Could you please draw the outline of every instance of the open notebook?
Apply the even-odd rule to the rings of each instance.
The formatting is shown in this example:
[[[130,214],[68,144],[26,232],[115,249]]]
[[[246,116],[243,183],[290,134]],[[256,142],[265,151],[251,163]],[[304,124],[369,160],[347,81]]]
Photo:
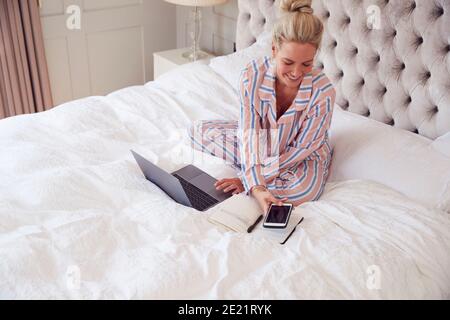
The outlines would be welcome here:
[[[263,213],[255,199],[244,194],[239,194],[228,199],[219,204],[208,211],[210,214],[208,218],[210,222],[235,232],[247,233],[252,231],[256,224],[258,224],[254,232],[262,232],[264,236],[283,245],[291,235],[296,227],[300,224],[303,219],[302,215],[294,209],[291,215],[288,225],[285,229],[271,229],[263,228],[262,226],[264,218]]]

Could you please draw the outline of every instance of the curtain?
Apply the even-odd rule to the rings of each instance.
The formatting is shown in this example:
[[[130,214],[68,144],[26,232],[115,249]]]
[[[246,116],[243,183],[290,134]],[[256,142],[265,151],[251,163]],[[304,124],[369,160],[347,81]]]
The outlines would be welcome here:
[[[0,119],[11,116],[44,111],[50,109],[53,105],[43,39],[37,0],[0,0]]]

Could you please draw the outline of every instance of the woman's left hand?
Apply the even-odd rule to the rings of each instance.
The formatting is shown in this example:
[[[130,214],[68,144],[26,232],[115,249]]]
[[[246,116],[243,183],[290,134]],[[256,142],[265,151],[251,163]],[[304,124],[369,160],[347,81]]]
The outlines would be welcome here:
[[[223,179],[215,183],[215,186],[217,190],[223,190],[224,194],[230,191],[233,191],[233,195],[238,194],[244,191],[244,189],[241,180],[238,178],[232,178],[228,179]]]

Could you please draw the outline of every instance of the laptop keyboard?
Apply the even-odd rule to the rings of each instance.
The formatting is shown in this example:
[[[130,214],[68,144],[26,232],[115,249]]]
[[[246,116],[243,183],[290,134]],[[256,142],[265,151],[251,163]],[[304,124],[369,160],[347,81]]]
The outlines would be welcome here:
[[[180,182],[185,192],[193,207],[198,210],[202,211],[220,202],[214,198],[195,186],[176,174],[173,174]]]

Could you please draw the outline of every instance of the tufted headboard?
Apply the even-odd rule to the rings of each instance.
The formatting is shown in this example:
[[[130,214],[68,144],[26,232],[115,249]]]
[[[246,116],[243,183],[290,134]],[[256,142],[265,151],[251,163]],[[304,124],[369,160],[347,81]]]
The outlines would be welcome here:
[[[326,26],[321,48],[316,60],[316,66],[321,67],[334,84],[337,91],[336,101],[342,108],[400,128],[411,131],[432,139],[450,131],[450,0],[313,0],[314,13],[321,18]],[[272,29],[273,24],[279,16],[279,0],[238,0],[239,12],[237,27],[237,50],[242,49],[252,44],[261,32]]]

